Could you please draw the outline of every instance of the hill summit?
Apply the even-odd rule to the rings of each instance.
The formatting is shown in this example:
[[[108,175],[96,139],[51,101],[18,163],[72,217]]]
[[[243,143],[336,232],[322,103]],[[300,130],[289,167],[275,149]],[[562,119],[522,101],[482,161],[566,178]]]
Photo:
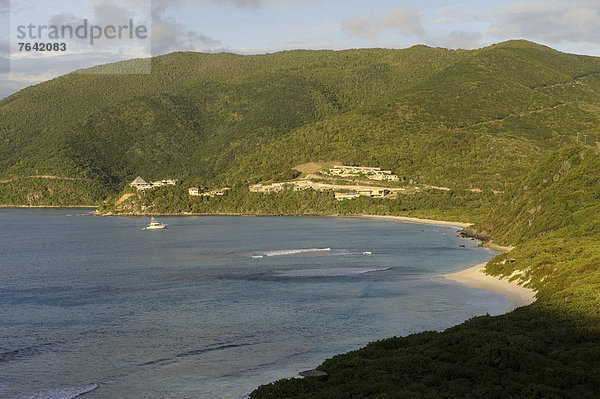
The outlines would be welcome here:
[[[0,181],[12,181],[11,191],[28,184],[26,177],[41,175],[81,179],[82,184],[68,183],[91,200],[118,190],[139,175],[158,180],[165,176],[212,185],[249,184],[264,181],[306,162],[336,160],[349,165],[378,165],[427,184],[467,188],[502,189],[507,182],[517,181],[550,150],[572,143],[595,145],[600,99],[600,58],[566,54],[527,41],[511,41],[470,51],[417,46],[402,50],[371,49],[336,51],[287,51],[265,55],[211,54],[180,52],[153,58],[151,75],[84,74],[75,72],[25,89],[0,102]],[[97,73],[107,69],[127,69],[135,60],[95,67]]]

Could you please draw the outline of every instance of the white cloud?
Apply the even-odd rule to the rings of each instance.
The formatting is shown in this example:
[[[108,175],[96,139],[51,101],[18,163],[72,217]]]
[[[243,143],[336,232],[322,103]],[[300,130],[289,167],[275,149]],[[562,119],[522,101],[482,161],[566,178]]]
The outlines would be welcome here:
[[[70,31],[65,31],[67,41],[70,43],[69,50],[86,48],[90,51],[104,50],[111,49],[115,51],[121,51],[125,48],[138,46],[148,40],[134,36],[132,40],[126,32],[121,38],[118,37],[111,39],[106,38],[104,34],[100,34],[101,37],[93,39],[93,47],[90,46],[91,40],[89,36],[91,36],[90,31],[92,24],[103,30],[107,27],[128,26],[130,20],[134,21],[136,27],[144,24],[149,30],[150,10],[148,7],[147,15],[142,15],[137,18],[134,10],[125,8],[110,2],[96,4],[93,8],[93,14],[89,16],[81,16],[70,13],[62,13],[51,16],[48,22],[49,26],[54,26],[59,28],[59,35],[62,35],[62,27],[69,26],[75,34],[71,37]],[[77,29],[85,24],[89,25],[84,39],[77,36]],[[150,56],[150,46],[147,42],[148,51],[146,56]],[[117,31],[115,27],[115,37]],[[83,28],[80,32],[84,32]],[[43,34],[47,34],[45,30]]]
[[[9,64],[10,47],[10,43],[9,39],[10,33],[9,31],[10,27],[9,2],[8,0],[0,0],[0,72],[5,72],[9,70],[10,62]]]
[[[0,99],[4,98],[24,88],[38,83],[47,80],[54,78],[59,75],[50,73],[44,74],[35,74],[13,73],[0,73]]]
[[[551,44],[568,43],[600,43],[600,2],[596,0],[554,0],[543,2],[519,2],[492,9],[494,23],[486,33],[492,36],[500,38],[524,38],[536,41],[540,41]]]
[[[48,80],[54,78],[59,75],[53,73],[39,74],[10,73],[0,74],[1,78],[8,82],[11,82],[18,85],[27,84],[25,85],[35,84],[42,80]]]
[[[393,30],[402,34],[415,34],[421,37],[425,36],[426,33],[421,21],[421,17],[418,10],[411,7],[400,7],[389,11],[381,15],[364,17],[354,17],[347,19],[342,22],[342,29],[347,32],[354,35],[370,37],[372,38],[378,36],[383,30]]]
[[[18,74],[34,75],[37,74],[43,75],[47,74],[56,75],[60,75],[68,73],[78,69],[87,68],[97,65],[121,61],[143,56],[143,49],[132,48],[127,51],[120,52],[108,51],[96,51],[92,52],[80,50],[81,51],[57,52],[25,52],[12,54],[12,58],[11,72]]]
[[[130,9],[108,2],[105,3],[101,3],[94,6],[94,21],[99,25],[103,26],[111,24],[119,24],[125,22],[129,19],[134,19],[134,13]]]
[[[304,3],[313,3],[319,0],[152,0],[153,6],[162,7],[171,7],[183,4],[197,4],[210,3],[224,5],[230,5],[247,8],[258,8],[264,6],[281,4]],[[149,0],[95,0],[98,1],[109,1],[118,2],[119,4],[126,3],[134,4],[147,3]]]
[[[267,4],[276,4],[281,3],[281,4],[297,2],[302,2],[302,0],[222,0],[218,1],[212,1],[218,3],[226,3],[241,7],[260,7]],[[188,2],[203,2],[202,0],[198,1],[190,0],[185,1]]]
[[[486,44],[482,39],[482,33],[477,32],[454,31],[447,35],[436,38],[436,45],[447,48],[454,49],[474,49],[482,47]]]
[[[152,55],[158,55],[174,51],[213,51],[219,47],[221,43],[217,40],[209,37],[201,33],[189,30],[182,24],[178,22],[173,18],[165,16],[165,8],[161,7],[156,7],[152,12]]]
[[[174,3],[205,3],[210,2],[218,4],[227,4],[242,7],[251,7],[255,8],[270,4],[279,4],[302,3],[308,3],[316,1],[314,0],[155,0],[155,2],[167,5],[171,5]]]
[[[463,4],[458,4],[440,8],[433,13],[439,17],[434,21],[437,23],[467,22],[480,21],[482,20],[482,15],[478,13],[466,10]]]

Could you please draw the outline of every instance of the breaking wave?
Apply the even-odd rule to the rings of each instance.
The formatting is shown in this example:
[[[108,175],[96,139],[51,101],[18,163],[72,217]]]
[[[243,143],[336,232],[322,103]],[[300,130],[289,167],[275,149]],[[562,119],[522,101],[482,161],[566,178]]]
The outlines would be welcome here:
[[[389,270],[391,268],[339,268],[317,269],[306,269],[294,270],[278,271],[273,274],[278,277],[314,278],[323,277],[345,277]]]
[[[305,253],[322,252],[326,252],[331,251],[331,248],[312,248],[310,249],[294,249],[284,250],[268,251],[264,253],[264,256],[282,256],[298,254]]]

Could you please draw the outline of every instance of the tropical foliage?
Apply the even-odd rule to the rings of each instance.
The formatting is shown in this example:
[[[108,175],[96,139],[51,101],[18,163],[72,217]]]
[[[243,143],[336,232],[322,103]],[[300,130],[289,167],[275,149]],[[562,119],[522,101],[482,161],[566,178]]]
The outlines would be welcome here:
[[[104,70],[126,71],[132,61],[97,67],[92,73],[72,73],[21,91],[0,102],[0,180],[40,175],[91,179],[116,193],[139,174],[148,179],[177,178],[211,186],[245,184],[272,179],[303,162],[336,160],[344,163],[382,166],[417,182],[459,188],[504,189],[505,182],[516,183],[549,151],[567,144],[594,144],[598,123],[600,92],[600,59],[566,54],[525,41],[511,41],[475,51],[456,51],[418,46],[403,50],[292,51],[252,56],[225,54],[175,53],[153,58],[151,75],[103,75]],[[99,192],[87,192],[100,201]]]

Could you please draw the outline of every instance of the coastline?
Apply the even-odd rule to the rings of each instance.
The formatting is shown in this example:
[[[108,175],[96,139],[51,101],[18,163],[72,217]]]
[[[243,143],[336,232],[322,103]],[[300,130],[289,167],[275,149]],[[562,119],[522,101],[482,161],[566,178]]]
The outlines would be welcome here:
[[[313,214],[272,214],[250,213],[230,213],[226,212],[220,213],[198,213],[186,212],[164,213],[140,212],[138,213],[98,213],[99,216],[233,216],[256,217],[287,216],[309,216],[332,217],[372,218],[377,219],[393,220],[418,224],[430,225],[447,226],[465,228],[473,225],[473,223],[458,222],[419,218],[403,216],[385,215],[355,214],[321,214],[317,213]],[[499,252],[505,252],[501,250]]]
[[[536,292],[531,289],[518,284],[517,281],[510,281],[507,279],[500,278],[485,274],[485,269],[486,263],[482,263],[468,268],[458,272],[441,275],[444,279],[458,283],[468,287],[482,289],[489,292],[506,295],[508,304],[504,311],[507,313],[519,307],[530,305],[536,300],[535,296]]]
[[[432,225],[438,225],[464,228],[474,225],[471,223],[457,222],[436,220],[430,219],[425,219],[410,217],[403,216],[381,215],[371,215],[364,214],[360,215],[355,215],[362,218],[369,218],[382,219],[395,220],[399,221],[419,224]]]
[[[388,220],[393,220],[402,222],[426,225],[448,226],[460,228],[464,229],[473,226],[473,223],[449,221],[419,218],[404,216],[363,214],[351,215],[327,214],[254,214],[238,213],[197,213],[187,212],[165,213],[142,212],[138,213],[111,213],[93,212],[94,216],[140,217],[157,216],[231,216],[254,217],[291,216],[310,216],[333,217],[349,217]],[[0,205],[0,209],[5,208],[97,208],[97,206],[87,205],[66,205],[62,206],[46,205]],[[502,246],[489,241],[481,241],[480,246],[487,248],[493,251],[506,253],[511,251],[515,247],[509,246]]]
[[[536,291],[518,284],[518,282],[485,274],[486,263],[468,267],[460,271],[442,275],[445,280],[453,281],[468,287],[482,289],[489,292],[506,295],[508,304],[504,311],[507,313],[519,307],[529,305],[535,302]],[[454,222],[429,219],[421,219],[412,217],[377,215],[359,215],[359,217],[380,219],[393,220],[418,224],[450,226],[454,227],[465,228],[472,226],[472,223]],[[487,241],[480,245],[493,251],[506,253],[515,248],[511,246],[503,246]]]

